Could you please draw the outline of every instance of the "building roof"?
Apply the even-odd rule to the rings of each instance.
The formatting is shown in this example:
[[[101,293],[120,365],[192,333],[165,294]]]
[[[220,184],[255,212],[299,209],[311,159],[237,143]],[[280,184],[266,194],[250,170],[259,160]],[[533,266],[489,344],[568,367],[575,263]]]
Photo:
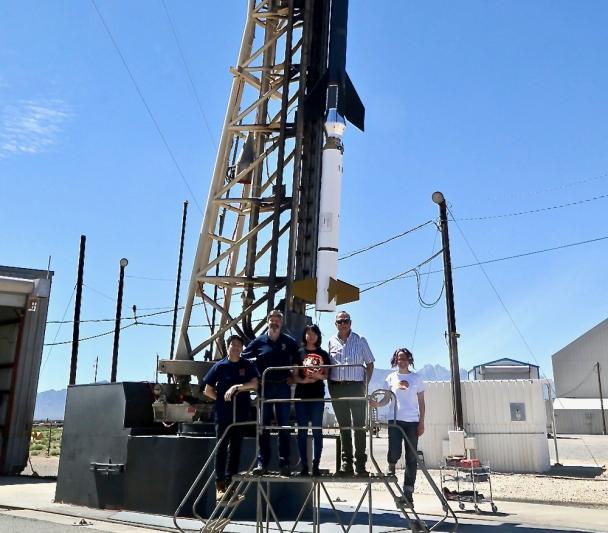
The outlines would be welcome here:
[[[601,403],[599,398],[556,398],[553,402],[554,410],[601,410]],[[604,409],[608,411],[608,398],[603,398],[604,405]]]
[[[539,366],[533,364],[520,361],[505,357],[492,361],[480,364],[475,366],[474,368],[485,367],[532,367],[539,368]]]

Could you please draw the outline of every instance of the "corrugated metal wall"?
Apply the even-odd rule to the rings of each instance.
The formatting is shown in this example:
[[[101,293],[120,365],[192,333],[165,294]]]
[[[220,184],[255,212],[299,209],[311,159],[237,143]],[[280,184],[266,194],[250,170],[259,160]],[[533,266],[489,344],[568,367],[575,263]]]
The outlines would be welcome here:
[[[546,427],[547,422],[543,392],[543,380],[517,380],[495,381],[462,381],[463,410],[466,434],[477,438],[477,456],[496,471],[513,472],[541,472],[547,470],[550,464]],[[425,394],[426,405],[425,432],[419,443],[419,449],[423,451],[427,466],[438,467],[442,460],[442,441],[447,439],[449,429],[452,429],[452,410],[450,382],[428,382]],[[525,421],[512,421],[510,403],[523,403],[525,407]]]
[[[9,335],[8,342],[0,346],[0,364],[2,379],[2,386],[9,386],[3,391],[3,398],[0,404],[0,419],[2,437],[0,437],[0,474],[18,475],[27,464],[30,439],[43,345],[48,307],[52,272],[8,267],[0,267],[0,275],[3,279],[4,283],[0,291],[3,311],[16,318],[16,323],[4,327]],[[31,293],[9,292],[15,286],[31,287]],[[17,284],[9,283],[16,278]],[[34,282],[28,284],[27,279]]]
[[[556,409],[555,414],[557,430],[557,434],[572,434],[601,435],[603,432],[603,427],[602,414],[600,410],[572,409]]]

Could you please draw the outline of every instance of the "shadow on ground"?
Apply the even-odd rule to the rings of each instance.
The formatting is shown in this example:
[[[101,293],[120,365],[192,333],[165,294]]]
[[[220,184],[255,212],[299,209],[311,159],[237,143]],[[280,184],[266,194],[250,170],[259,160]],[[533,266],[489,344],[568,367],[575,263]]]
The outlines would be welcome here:
[[[0,485],[4,486],[17,485],[31,484],[40,483],[56,483],[56,477],[43,477],[31,476],[17,475],[15,476],[6,476],[0,477]]]
[[[458,533],[478,533],[498,531],[508,533],[538,533],[544,530],[538,526],[527,526],[517,523],[505,523],[495,519],[509,515],[505,513],[483,513],[481,515],[471,512],[471,518],[475,517],[476,520],[483,519],[484,514],[495,518],[482,523],[458,523]],[[387,532],[409,530],[407,521],[399,514],[387,511],[381,512],[376,510],[373,514],[373,529],[380,528]],[[321,512],[321,524],[334,526],[338,532],[336,525],[336,515],[331,509],[323,508]],[[360,510],[353,521],[353,525],[368,526],[368,513]],[[353,515],[350,511],[337,510],[338,515],[345,526],[349,524]],[[453,531],[453,524],[449,522],[441,525],[432,531],[445,532]],[[588,533],[584,530],[562,529],[552,527],[551,531],[557,532],[582,533]],[[436,524],[438,520],[425,518],[426,525],[430,528]],[[457,513],[459,519],[466,520],[466,513]]]
[[[602,466],[581,465],[565,466],[557,466],[553,465],[548,471],[536,475],[541,476],[554,476],[578,478],[593,479],[603,474],[606,469]]]

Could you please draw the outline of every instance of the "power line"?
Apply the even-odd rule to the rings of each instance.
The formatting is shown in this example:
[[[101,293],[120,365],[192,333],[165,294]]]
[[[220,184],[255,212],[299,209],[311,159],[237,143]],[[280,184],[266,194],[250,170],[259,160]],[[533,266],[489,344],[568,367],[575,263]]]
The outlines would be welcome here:
[[[563,204],[556,205],[540,208],[524,211],[514,212],[502,214],[477,217],[458,218],[459,221],[477,221],[490,220],[525,215],[543,212],[579,205],[590,202],[603,199],[608,198],[608,193],[590,198],[580,200]]]
[[[116,331],[113,329],[103,333],[91,336],[80,338],[79,341],[80,342],[91,340],[112,334]],[[63,341],[57,342],[53,341],[53,343],[46,344],[43,346],[53,346],[69,344],[73,341],[69,341]],[[122,326],[118,329],[122,330],[126,329],[137,324],[138,323],[134,322],[133,323]]]
[[[204,214],[200,206],[185,175],[180,166],[160,126],[147,102],[118,45],[95,0],[90,0],[102,23],[131,80],[131,81],[158,133],[169,155],[181,178],[188,190],[194,203],[201,214]]]
[[[412,351],[416,341],[419,324],[422,311],[423,307],[419,306],[416,319],[412,341],[411,346]],[[426,294],[430,277],[428,274],[431,268],[431,263],[428,263],[428,269],[425,284],[423,291],[423,299],[426,295]],[[435,236],[433,241],[433,245],[431,253],[433,254],[437,243],[437,239],[440,233],[439,229],[435,232]]]
[[[375,284],[360,291],[360,294],[371,290],[379,287],[402,277],[408,273],[412,272],[416,269],[421,267],[430,262],[438,256],[442,254],[443,250],[441,250],[433,255],[417,265],[401,273],[389,278],[380,281]]]
[[[495,286],[481,263],[462,229],[448,206],[447,208],[458,229],[466,244],[481,270],[500,303],[520,338],[538,367],[540,373],[541,366],[532,349],[513,317]],[[543,375],[553,392],[556,398],[561,402],[557,395],[554,385],[547,379],[546,375]],[[597,462],[589,447],[586,446],[587,450],[596,464],[597,466]]]
[[[452,267],[452,270],[462,269],[509,260],[530,256],[547,252],[560,250],[591,243],[607,240],[608,236],[603,236],[601,237],[570,243],[533,251],[497,258]],[[440,273],[444,271],[442,269],[429,271],[425,274],[420,274],[427,276],[431,274]],[[378,280],[356,284],[362,286],[378,283]],[[402,278],[412,278],[415,276],[407,276],[405,274]]]
[[[50,344],[51,348],[48,352],[46,357],[41,367],[40,374],[42,374],[50,356],[53,350],[52,346],[55,342],[61,329],[63,324],[72,300],[76,290],[76,285],[74,285],[73,290],[70,297],[63,314],[62,321],[58,322],[59,324],[52,343]]]
[[[204,122],[210,140],[214,149],[217,147],[217,144],[210,127],[195,85],[179,39],[174,24],[167,7],[165,0],[162,0],[162,4],[174,38],[189,82],[200,113]]]
[[[368,251],[372,249],[397,239],[422,228],[435,222],[433,220],[429,220],[415,227],[409,229],[405,231],[390,237],[384,240],[367,246],[363,248],[352,252],[346,255],[339,258],[339,260],[344,260]]]
[[[521,191],[509,194],[502,194],[499,196],[494,196],[487,198],[490,200],[494,200],[498,198],[503,199],[506,197],[513,198],[517,197],[534,196],[566,189],[604,179],[608,178],[608,172],[603,172],[605,173],[588,178],[568,182],[555,186],[533,191]]]

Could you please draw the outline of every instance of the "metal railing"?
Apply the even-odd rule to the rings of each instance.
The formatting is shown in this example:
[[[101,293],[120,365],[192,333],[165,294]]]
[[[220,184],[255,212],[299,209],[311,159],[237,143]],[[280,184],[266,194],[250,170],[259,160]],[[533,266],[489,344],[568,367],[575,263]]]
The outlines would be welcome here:
[[[218,502],[209,517],[203,518],[197,509],[214,477],[211,473],[201,489],[192,506],[193,515],[204,523],[201,532],[213,529],[218,521],[231,519],[239,503],[239,495],[247,490],[252,483],[257,484],[256,523],[260,526],[265,522],[268,529],[270,514],[279,530],[283,531],[267,492],[261,482],[311,482],[311,487],[290,530],[295,530],[311,498],[313,503],[313,532],[320,531],[320,514],[321,492],[322,489],[344,533],[348,533],[366,497],[368,501],[368,524],[370,533],[373,529],[372,483],[383,483],[399,509],[411,526],[423,531],[431,531],[437,528],[451,515],[456,530],[458,523],[457,517],[427,469],[402,427],[397,424],[397,406],[395,394],[391,390],[380,389],[368,395],[368,377],[365,371],[363,395],[339,398],[280,398],[266,399],[264,395],[267,375],[271,372],[302,370],[302,365],[269,367],[263,371],[259,388],[260,393],[255,400],[256,420],[241,422],[236,422],[236,401],[233,395],[233,421],[218,438],[216,444],[187,493],[174,513],[173,520],[175,526],[180,532],[185,533],[179,526],[177,520],[180,513],[192,496],[215,458],[218,450],[234,427],[254,426],[258,437],[266,430],[293,430],[304,429],[297,424],[284,426],[276,424],[265,425],[263,418],[264,406],[285,403],[324,402],[365,402],[365,426],[338,426],[340,431],[365,430],[368,437],[369,457],[375,470],[371,476],[350,478],[312,477],[286,478],[276,475],[255,476],[252,471],[259,454],[259,438],[255,439],[255,457],[245,472],[234,477],[228,488],[229,498]],[[445,515],[429,529],[413,508],[406,510],[404,493],[394,475],[384,473],[374,455],[372,425],[389,428],[397,428],[401,432],[409,453],[413,453],[418,467],[441,503]],[[325,485],[329,481],[364,483],[368,484],[356,506],[349,524],[345,527]],[[371,421],[371,397],[379,393],[390,395],[393,408],[392,422]],[[322,365],[316,368],[366,367],[359,364],[343,365]],[[307,425],[305,429],[336,429],[323,424],[319,426]],[[266,504],[266,518],[262,516],[262,499]],[[241,391],[248,394],[252,391]]]

